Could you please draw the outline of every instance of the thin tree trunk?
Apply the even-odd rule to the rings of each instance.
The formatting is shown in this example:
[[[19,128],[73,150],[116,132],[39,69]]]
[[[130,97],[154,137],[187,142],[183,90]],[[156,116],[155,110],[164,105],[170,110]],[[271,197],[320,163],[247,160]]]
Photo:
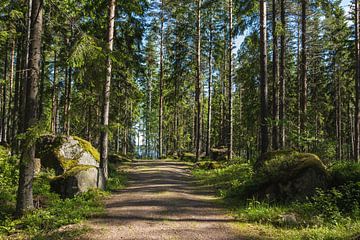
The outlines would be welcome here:
[[[11,131],[12,125],[12,116],[13,110],[12,112],[13,100],[13,92],[14,78],[15,58],[15,53],[16,41],[13,39],[11,43],[11,48],[10,63],[9,82],[9,89],[8,110],[8,114],[7,119],[8,119],[6,128],[7,130],[7,142],[10,143],[12,142],[12,135]]]
[[[57,53],[55,50],[54,55],[54,63],[53,61],[54,69],[53,77],[52,96],[52,104],[51,131],[54,134],[58,133],[57,132],[57,115],[58,109],[57,111],[58,105],[58,89],[57,70]]]
[[[272,12],[273,27],[272,31],[273,37],[273,118],[272,141],[272,146],[275,151],[279,148],[279,130],[278,126],[279,122],[279,72],[278,49],[278,45],[277,22],[277,2],[276,0],[272,0],[272,5],[273,14]]]
[[[19,102],[20,88],[21,82],[20,84],[22,73],[21,75],[22,66],[23,50],[24,38],[20,38],[22,39],[17,43],[16,65],[15,83],[14,96],[13,106],[12,121],[12,140],[13,138],[12,147],[13,151],[16,152],[17,147],[18,149],[17,139],[16,139],[19,115]]]
[[[212,116],[212,90],[213,66],[212,61],[213,55],[212,57],[213,32],[212,17],[211,15],[210,32],[209,43],[210,47],[209,52],[209,57],[208,61],[209,67],[208,86],[208,102],[207,131],[206,153],[206,157],[210,155],[211,142],[211,138]]]
[[[158,150],[159,158],[163,158],[163,107],[164,103],[163,88],[163,44],[164,38],[163,40],[164,28],[164,4],[163,0],[161,2],[161,13],[160,20],[161,24],[160,29],[160,62],[159,91],[159,135]]]
[[[229,126],[229,133],[228,152],[228,160],[232,160],[233,150],[233,108],[232,89],[233,85],[232,76],[233,73],[232,68],[232,51],[233,43],[232,45],[233,37],[233,32],[232,34],[233,28],[233,22],[232,24],[233,18],[233,11],[232,0],[229,0],[229,81],[228,91],[229,97],[228,101]]]
[[[196,81],[195,92],[196,112],[196,116],[197,114],[196,121],[196,160],[199,161],[201,152],[201,68],[201,15],[201,0],[197,0],[197,26],[196,47]]]
[[[6,48],[5,53],[5,61],[3,74],[3,78],[5,81],[3,85],[3,93],[2,110],[2,114],[1,127],[2,125],[1,134],[1,142],[4,143],[6,142],[6,131],[7,133],[6,125],[7,111],[6,113],[7,97],[7,86],[6,81],[7,77],[8,61],[8,51]]]
[[[72,75],[72,68],[70,67],[66,70],[68,71],[67,75],[68,77],[66,83],[65,96],[64,115],[64,133],[69,136],[70,134],[70,116],[71,98],[71,93]]]
[[[280,137],[280,147],[284,148],[286,145],[285,119],[285,105],[286,83],[285,74],[286,46],[286,29],[285,8],[285,0],[280,0],[281,2],[281,23],[282,29],[280,39],[281,50],[280,51],[280,94],[279,113],[280,127],[279,131]]]
[[[307,8],[308,0],[301,0],[301,7],[302,11],[301,16],[301,64],[300,80],[301,82],[300,103],[300,134],[304,134],[307,116],[307,52],[306,54],[307,42]]]
[[[335,82],[336,90],[336,127],[337,133],[336,131],[337,139],[337,158],[338,160],[342,160],[342,114],[341,108],[342,104],[341,99],[341,84],[336,64],[336,61],[334,65],[335,69],[335,78],[336,84]]]
[[[38,87],[40,75],[41,45],[42,28],[43,18],[43,0],[33,0],[31,19],[30,47],[29,56],[29,75],[26,96],[26,100],[24,129],[28,130],[33,127],[38,123],[38,119],[37,115],[38,111]],[[34,207],[33,202],[32,186],[34,175],[35,144],[29,138],[28,140],[23,142],[22,151],[20,162],[19,184],[17,196],[16,213],[20,215]]]
[[[44,102],[45,96],[44,90],[45,86],[45,70],[46,60],[45,55],[46,55],[44,50],[43,49],[42,56],[41,73],[40,91],[39,96],[40,94],[39,105],[39,119],[42,119],[44,110]]]
[[[355,37],[356,41],[355,42],[355,46],[356,54],[355,52],[356,62],[356,71],[355,90],[356,94],[355,111],[355,133],[354,139],[355,137],[354,146],[354,158],[356,162],[359,162],[359,151],[360,146],[359,142],[360,128],[360,26],[359,28],[360,22],[360,15],[359,11],[360,11],[359,1],[355,0],[355,33],[356,31]]]
[[[106,179],[108,178],[108,133],[109,119],[110,97],[111,84],[112,72],[112,62],[110,54],[113,50],[114,36],[115,14],[116,4],[116,0],[108,0],[108,23],[107,48],[108,54],[106,62],[107,69],[106,74],[106,79],[104,84],[102,118],[102,124],[103,130],[101,131],[100,144],[100,166]]]
[[[266,26],[267,22],[266,15],[266,0],[260,0],[260,89],[261,111],[260,121],[261,127],[260,125],[261,130],[260,137],[260,145],[261,155],[263,156],[268,150],[269,141],[268,136],[268,125],[267,121],[268,115],[268,84],[267,61],[267,30]],[[262,157],[258,158],[262,161]],[[260,165],[263,162],[259,162]]]

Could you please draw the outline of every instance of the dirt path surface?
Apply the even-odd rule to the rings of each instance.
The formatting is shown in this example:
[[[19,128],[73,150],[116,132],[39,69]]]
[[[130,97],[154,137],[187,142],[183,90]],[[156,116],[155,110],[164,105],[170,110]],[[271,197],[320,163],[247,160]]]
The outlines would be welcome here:
[[[114,194],[110,199],[106,201],[106,214],[98,218],[90,220],[87,224],[92,230],[81,239],[107,240],[110,239],[143,240],[151,239],[172,240],[193,240],[191,239],[221,240],[225,239],[230,240],[241,239],[232,226],[234,219],[226,214],[224,210],[215,202],[216,198],[208,191],[196,185],[190,175],[190,171],[188,166],[182,163],[165,160],[138,160],[131,165],[129,169],[129,187],[126,189]]]

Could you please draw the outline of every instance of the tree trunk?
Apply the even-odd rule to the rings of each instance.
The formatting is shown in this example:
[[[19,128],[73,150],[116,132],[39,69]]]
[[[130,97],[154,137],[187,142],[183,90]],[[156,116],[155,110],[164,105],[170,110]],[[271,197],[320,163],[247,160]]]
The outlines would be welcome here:
[[[279,147],[279,130],[278,126],[279,122],[279,72],[278,49],[278,45],[277,22],[277,0],[272,0],[272,5],[273,14],[272,12],[273,27],[272,31],[273,37],[273,118],[272,141],[272,148],[276,151]]]
[[[20,73],[22,69],[23,49],[24,39],[22,36],[21,40],[18,41],[17,46],[16,67],[14,96],[12,116],[12,126],[11,133],[13,141],[12,144],[12,148],[15,153],[17,149],[18,148],[17,139],[16,139],[19,115],[19,102],[20,88],[21,82],[20,84],[22,74]]]
[[[164,9],[164,4],[163,0],[161,2],[161,13],[160,20],[161,24],[160,29],[160,62],[159,91],[159,135],[158,150],[159,158],[163,158],[163,107],[164,103],[163,90],[163,44],[164,24],[164,13],[163,7]]]
[[[43,14],[43,0],[33,0],[32,6],[30,40],[29,59],[29,71],[26,95],[26,100],[24,124],[25,130],[29,130],[38,123],[37,112],[38,114],[38,87],[40,75],[41,45]],[[18,189],[16,211],[18,215],[21,215],[28,210],[32,209],[34,207],[33,202],[32,186],[34,174],[35,143],[30,139],[26,139],[23,143],[20,162],[19,185]]]
[[[5,81],[3,84],[3,94],[2,106],[2,111],[1,130],[1,142],[4,143],[6,142],[6,130],[7,132],[6,126],[6,122],[7,114],[6,110],[7,100],[7,90],[6,81],[7,77],[8,61],[8,51],[6,48],[5,53],[5,61],[3,74],[4,74],[3,78]]]
[[[285,8],[285,0],[280,0],[281,2],[281,23],[282,29],[280,39],[281,50],[280,51],[280,92],[279,113],[280,127],[279,131],[280,137],[280,147],[284,148],[286,145],[285,119],[285,105],[286,83],[285,75],[286,47],[286,29]]]
[[[229,137],[228,148],[228,160],[232,160],[233,150],[233,108],[232,89],[233,85],[232,76],[233,71],[232,70],[232,51],[233,43],[232,45],[233,37],[233,32],[232,34],[233,28],[233,22],[232,24],[233,18],[233,11],[232,0],[229,0],[229,81],[228,92],[229,96],[228,103],[229,124],[229,128],[228,135],[229,133],[228,139]]]
[[[213,58],[212,54],[213,46],[212,47],[213,41],[213,32],[212,17],[211,15],[210,32],[209,43],[210,47],[209,52],[209,57],[208,61],[209,67],[208,86],[208,102],[207,131],[206,151],[206,156],[210,155],[211,142],[211,138],[212,114],[212,85],[213,69],[212,58]]]
[[[7,142],[10,143],[12,142],[12,136],[11,132],[12,122],[12,116],[13,110],[12,112],[13,100],[13,90],[14,78],[15,58],[15,53],[16,41],[13,39],[11,43],[11,48],[10,63],[9,82],[9,89],[8,110],[8,114],[7,119],[8,119],[6,128],[7,130]]]
[[[104,84],[102,116],[102,126],[103,128],[101,132],[100,141],[100,166],[106,179],[108,178],[108,131],[109,119],[110,97],[111,84],[112,72],[112,62],[110,54],[113,50],[114,30],[115,18],[116,0],[108,0],[108,22],[107,45],[107,54],[108,54],[106,62],[107,69],[106,74],[106,79]]]
[[[44,90],[45,86],[45,75],[46,55],[44,49],[42,52],[42,56],[41,73],[41,79],[39,93],[40,97],[39,98],[39,115],[38,113],[39,119],[42,119],[44,110],[44,104],[45,94]]]
[[[337,160],[341,161],[342,159],[342,113],[341,109],[342,105],[341,98],[341,82],[338,72],[337,67],[335,62],[334,67],[336,68],[335,71],[335,78],[336,84],[335,82],[336,90],[336,125],[337,145]]]
[[[53,77],[52,96],[52,104],[51,131],[54,134],[58,133],[57,132],[57,115],[58,109],[57,111],[58,105],[58,90],[57,71],[57,53],[55,50],[54,55],[54,70]]]
[[[360,10],[359,1],[355,0],[355,33],[356,31],[355,38],[355,46],[356,54],[355,52],[356,62],[356,72],[355,89],[356,94],[355,111],[355,133],[354,139],[355,137],[354,146],[354,158],[356,162],[359,162],[359,151],[360,146],[359,142],[360,128],[360,25]]]
[[[195,91],[196,113],[196,160],[199,161],[201,152],[201,75],[201,41],[201,9],[200,11],[201,5],[201,0],[197,0],[197,26],[196,47],[196,82]]]
[[[267,22],[266,15],[266,0],[260,0],[260,92],[261,108],[260,125],[261,123],[260,130],[260,145],[261,155],[263,156],[268,150],[269,141],[268,136],[268,125],[267,121],[268,115],[268,84],[267,61],[267,30],[266,26]],[[262,157],[258,158],[262,160]]]
[[[301,84],[300,101],[300,135],[304,134],[306,121],[307,117],[306,115],[307,113],[307,52],[306,54],[307,42],[307,8],[308,0],[301,0],[301,7],[302,11],[301,16],[301,27],[302,25],[301,34],[301,61],[300,80]]]
[[[68,72],[67,76],[68,76],[66,83],[65,97],[64,114],[64,133],[69,136],[70,134],[70,116],[71,98],[71,93],[72,75],[72,69],[70,66],[67,70]]]

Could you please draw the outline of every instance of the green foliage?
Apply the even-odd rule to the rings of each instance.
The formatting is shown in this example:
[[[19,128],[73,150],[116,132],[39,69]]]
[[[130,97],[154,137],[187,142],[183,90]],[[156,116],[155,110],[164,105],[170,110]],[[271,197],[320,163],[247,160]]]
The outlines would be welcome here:
[[[19,172],[18,168],[19,164],[18,158],[15,156],[10,156],[10,149],[7,148],[0,145],[0,204],[1,208],[0,213],[0,221],[5,218],[6,214],[9,214],[13,210],[16,194]]]
[[[21,218],[14,220],[8,217],[3,221],[0,222],[0,234],[11,234],[24,231],[28,235],[33,236],[37,234],[54,230],[62,226],[79,222],[90,216],[102,213],[103,209],[103,205],[100,200],[107,196],[104,192],[96,190],[91,190],[91,191],[78,195],[73,198],[64,200],[60,199],[58,195],[52,195],[52,198],[48,200],[46,208],[40,208],[30,212]],[[45,192],[46,196],[50,196],[48,192]],[[44,193],[40,189],[40,192]]]
[[[244,184],[252,178],[253,172],[252,167],[248,164],[233,164],[220,169],[208,170],[194,169],[193,173],[199,180],[205,184],[212,186],[219,190],[221,195],[225,196],[231,194],[233,190],[238,188]]]
[[[109,191],[115,191],[123,189],[127,184],[128,178],[127,179],[127,175],[124,171],[120,171],[119,167],[119,163],[114,163],[116,164],[111,163],[110,165],[109,163],[109,177],[106,183],[106,190]]]
[[[213,161],[200,161],[195,164],[195,167],[201,169],[206,170],[217,169],[221,168],[221,164],[219,162]]]
[[[330,185],[333,186],[337,186],[345,184],[351,182],[360,182],[360,164],[358,163],[351,162],[347,161],[348,162],[342,161],[344,162],[337,162],[333,165],[330,167],[330,171],[331,177],[332,180]]]

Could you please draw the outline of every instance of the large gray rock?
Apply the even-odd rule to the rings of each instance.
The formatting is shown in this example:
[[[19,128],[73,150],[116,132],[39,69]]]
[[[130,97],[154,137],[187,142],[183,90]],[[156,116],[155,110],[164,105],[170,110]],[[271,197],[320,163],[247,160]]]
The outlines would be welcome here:
[[[71,197],[79,193],[85,192],[91,189],[99,188],[102,189],[105,187],[104,176],[102,172],[99,168],[90,166],[79,166],[81,167],[76,167],[70,171],[63,175],[58,177],[52,181],[51,186],[53,190],[60,194],[64,197]]]
[[[105,184],[104,176],[100,168],[99,161],[100,156],[97,150],[88,142],[80,138],[72,136],[44,136],[39,142],[37,146],[37,154],[41,161],[41,167],[53,169],[55,170],[56,176],[51,183],[52,189],[60,194],[64,197],[70,197],[82,192],[86,192],[90,189],[97,188],[103,189]]]

